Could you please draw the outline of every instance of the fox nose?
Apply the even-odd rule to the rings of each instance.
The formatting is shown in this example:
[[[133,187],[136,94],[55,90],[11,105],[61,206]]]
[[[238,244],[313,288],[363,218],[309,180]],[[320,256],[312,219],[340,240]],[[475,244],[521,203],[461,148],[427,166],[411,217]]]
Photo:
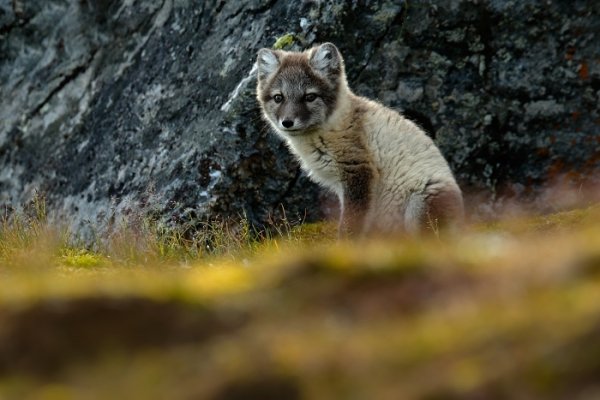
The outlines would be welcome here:
[[[286,128],[291,128],[294,124],[294,122],[292,120],[286,119],[281,122],[281,124]]]

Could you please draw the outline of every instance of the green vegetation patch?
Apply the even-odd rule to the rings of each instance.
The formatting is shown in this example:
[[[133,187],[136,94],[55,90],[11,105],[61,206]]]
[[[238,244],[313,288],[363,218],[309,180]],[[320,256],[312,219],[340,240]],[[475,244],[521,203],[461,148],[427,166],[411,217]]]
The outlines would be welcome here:
[[[104,266],[108,264],[108,260],[104,257],[98,254],[93,253],[85,249],[65,249],[60,256],[59,263],[63,265],[68,267],[81,268],[91,268]]]
[[[295,35],[291,33],[288,33],[278,38],[277,38],[272,47],[277,50],[281,50],[291,46],[294,43],[295,39]]]

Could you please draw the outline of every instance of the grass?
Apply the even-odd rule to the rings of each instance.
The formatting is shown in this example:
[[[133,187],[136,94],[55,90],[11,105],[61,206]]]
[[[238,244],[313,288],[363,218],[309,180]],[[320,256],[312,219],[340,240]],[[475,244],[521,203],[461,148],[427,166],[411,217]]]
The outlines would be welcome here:
[[[72,243],[68,231],[49,223],[40,197],[22,212],[6,214],[0,228],[0,399],[103,399],[108,398],[173,399],[514,399],[595,399],[600,395],[600,271],[600,209],[599,205],[543,216],[503,220],[467,227],[463,233],[450,238],[388,239],[336,242],[334,224],[280,225],[270,234],[257,235],[247,224],[218,222],[194,228],[173,228],[143,218],[133,224],[120,226],[93,246]]]

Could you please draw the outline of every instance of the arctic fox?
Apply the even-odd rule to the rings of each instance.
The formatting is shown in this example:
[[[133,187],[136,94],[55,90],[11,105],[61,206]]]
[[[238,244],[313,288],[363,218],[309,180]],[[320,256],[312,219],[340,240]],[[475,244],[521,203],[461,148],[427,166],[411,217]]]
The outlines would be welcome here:
[[[398,113],[378,103],[356,95],[348,88],[343,59],[335,44],[325,43],[303,52],[292,52],[262,49],[258,52],[257,65],[258,76],[257,97],[266,120],[284,140],[313,180],[332,190],[338,195],[341,205],[340,234],[364,235],[370,233],[421,232],[461,220],[463,216],[463,201],[461,192],[446,161],[432,140],[415,124]]]

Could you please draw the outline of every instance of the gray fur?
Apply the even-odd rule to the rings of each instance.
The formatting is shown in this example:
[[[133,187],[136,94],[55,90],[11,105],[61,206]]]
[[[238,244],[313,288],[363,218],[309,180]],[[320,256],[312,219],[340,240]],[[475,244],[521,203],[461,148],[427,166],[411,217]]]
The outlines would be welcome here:
[[[339,75],[342,60],[338,50],[332,43],[326,43],[316,47],[310,58],[310,65],[318,74],[327,79],[331,79],[338,75]]]
[[[280,64],[277,54],[273,51],[269,49],[261,49],[258,54],[257,62],[259,79],[265,79],[276,71]]]

